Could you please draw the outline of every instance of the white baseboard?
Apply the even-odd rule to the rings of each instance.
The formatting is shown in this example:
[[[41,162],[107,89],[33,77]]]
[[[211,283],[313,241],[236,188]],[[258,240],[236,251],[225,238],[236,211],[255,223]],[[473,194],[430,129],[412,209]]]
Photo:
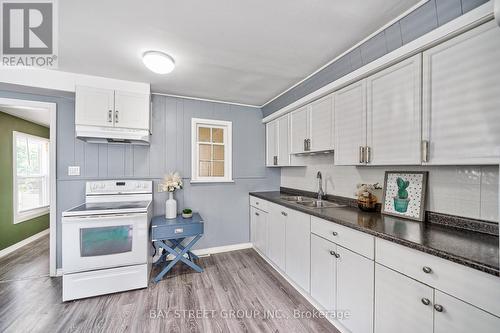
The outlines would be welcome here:
[[[7,255],[30,243],[48,234],[49,234],[50,229],[46,229],[42,231],[23,240],[6,248],[2,250],[0,250],[0,257],[2,257]]]
[[[299,286],[293,281],[280,269],[268,258],[259,250],[254,246],[252,246],[257,253],[276,271],[297,291],[318,311],[326,311],[323,307],[313,299],[307,291],[303,289]],[[350,331],[342,325],[339,321],[328,316],[324,316],[328,321],[342,333],[350,333]]]
[[[215,247],[210,248],[193,250],[192,252],[197,255],[200,256],[208,256],[212,254],[227,252],[245,249],[250,248],[252,248],[252,243],[238,243],[240,244],[235,244],[231,245]]]

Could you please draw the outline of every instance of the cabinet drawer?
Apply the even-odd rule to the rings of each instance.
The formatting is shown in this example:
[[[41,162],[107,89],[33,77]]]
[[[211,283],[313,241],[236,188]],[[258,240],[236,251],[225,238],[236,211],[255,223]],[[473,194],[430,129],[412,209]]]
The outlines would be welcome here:
[[[451,295],[496,315],[500,317],[500,278],[467,267],[444,259],[396,244],[385,240],[377,239],[375,249],[375,257],[377,262]]]
[[[268,202],[259,198],[252,196],[250,196],[250,206],[257,208],[266,212],[268,212]]]
[[[197,235],[203,233],[203,223],[192,223],[194,224],[176,225],[152,226],[152,241],[158,240],[179,238],[183,238]]]
[[[374,259],[374,237],[352,229],[347,227],[342,226],[333,222],[326,221],[313,216],[311,219],[311,232],[322,237],[371,259]]]

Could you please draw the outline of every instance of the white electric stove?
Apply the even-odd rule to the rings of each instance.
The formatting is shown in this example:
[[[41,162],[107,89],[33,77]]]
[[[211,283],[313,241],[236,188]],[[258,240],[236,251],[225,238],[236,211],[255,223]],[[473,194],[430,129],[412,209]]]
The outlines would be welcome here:
[[[151,247],[149,239],[149,232],[152,213],[152,181],[130,180],[87,181],[85,203],[62,213],[62,258],[63,280],[63,301],[76,299],[147,287],[151,265]]]

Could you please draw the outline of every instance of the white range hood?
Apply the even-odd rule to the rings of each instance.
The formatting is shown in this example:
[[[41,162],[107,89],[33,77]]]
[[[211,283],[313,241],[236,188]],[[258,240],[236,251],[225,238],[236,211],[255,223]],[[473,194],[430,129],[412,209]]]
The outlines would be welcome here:
[[[129,129],[113,127],[104,127],[92,126],[76,125],[75,129],[77,138],[90,143],[104,143],[125,144],[146,145],[150,145],[150,135],[149,130]]]

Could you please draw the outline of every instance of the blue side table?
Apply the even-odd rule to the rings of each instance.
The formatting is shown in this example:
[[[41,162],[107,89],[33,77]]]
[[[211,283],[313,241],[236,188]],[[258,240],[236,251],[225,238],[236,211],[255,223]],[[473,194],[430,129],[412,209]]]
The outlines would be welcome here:
[[[161,248],[165,250],[158,260],[154,264],[156,265],[165,264],[168,255],[172,254],[175,258],[170,261],[154,279],[157,284],[172,268],[179,261],[183,262],[198,272],[203,272],[202,268],[192,261],[199,258],[195,254],[190,251],[193,245],[202,237],[204,230],[203,218],[197,213],[193,213],[193,217],[186,219],[181,216],[183,215],[178,215],[176,219],[167,219],[163,216],[156,216],[152,219],[151,228],[151,239],[156,249]],[[195,237],[185,246],[181,244],[187,237]],[[187,253],[187,259],[185,256]]]

